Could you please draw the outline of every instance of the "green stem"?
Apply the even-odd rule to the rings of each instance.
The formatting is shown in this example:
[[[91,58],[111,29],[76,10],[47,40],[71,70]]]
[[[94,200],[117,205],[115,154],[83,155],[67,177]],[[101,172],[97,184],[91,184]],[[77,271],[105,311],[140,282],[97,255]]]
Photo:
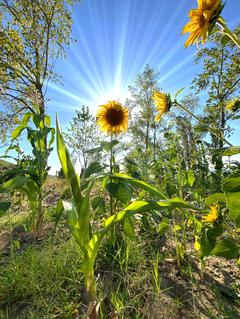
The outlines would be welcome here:
[[[224,222],[224,224],[228,231],[234,238],[237,242],[239,245],[240,243],[240,241],[238,236],[234,231],[228,224],[227,222]]]
[[[85,274],[86,278],[86,285],[89,297],[91,301],[97,300],[96,299],[96,285],[94,277],[94,272],[93,270],[91,271],[87,274]]]
[[[240,47],[240,42],[236,35],[228,28],[224,21],[220,18],[221,19],[218,19],[216,24],[221,28],[222,32],[230,38],[238,47],[239,49]]]
[[[178,106],[183,110],[193,117],[194,118],[199,122],[204,125],[208,125],[208,123],[207,123],[199,117],[197,116],[188,109],[183,106],[183,105],[179,103],[176,100],[172,103]],[[216,133],[214,129],[212,129],[209,125],[207,128],[209,132],[210,132],[218,138],[222,140],[225,143],[231,147],[234,146],[229,142],[222,136],[221,136],[217,133]]]
[[[110,184],[112,183],[112,179],[113,167],[113,155],[112,140],[112,134],[111,132],[110,143],[111,141],[110,156]],[[110,194],[110,215],[114,214],[113,213],[113,199],[111,193]]]
[[[10,244],[11,250],[10,250],[12,258],[13,257],[15,257],[15,249],[14,244],[12,230],[13,232],[12,221],[11,216],[10,209],[8,209],[8,216],[9,230],[10,240]]]

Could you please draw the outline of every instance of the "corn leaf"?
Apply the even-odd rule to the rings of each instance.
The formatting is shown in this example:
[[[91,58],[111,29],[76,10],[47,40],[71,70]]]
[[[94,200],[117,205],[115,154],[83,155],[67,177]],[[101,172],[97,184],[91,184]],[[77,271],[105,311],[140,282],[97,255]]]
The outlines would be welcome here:
[[[112,177],[118,179],[127,181],[128,183],[132,185],[140,188],[147,191],[148,192],[152,195],[157,197],[161,199],[166,199],[166,196],[158,190],[158,189],[143,181],[132,178],[132,177],[125,174],[117,173],[116,173],[112,175]]]
[[[58,154],[63,170],[64,174],[66,178],[70,184],[73,195],[76,205],[79,208],[81,205],[82,197],[81,199],[80,186],[80,179],[77,175],[74,169],[67,147],[66,147],[64,139],[61,133],[57,117],[56,119],[57,137],[57,150]]]

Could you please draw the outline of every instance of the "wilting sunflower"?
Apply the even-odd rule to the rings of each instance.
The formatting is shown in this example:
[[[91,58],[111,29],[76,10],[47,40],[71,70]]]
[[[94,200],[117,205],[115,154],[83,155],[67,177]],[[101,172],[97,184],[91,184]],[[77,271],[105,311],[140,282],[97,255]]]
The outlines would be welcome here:
[[[218,205],[211,205],[210,208],[210,213],[206,215],[202,216],[203,222],[212,222],[216,221],[219,215],[218,210],[219,206],[218,208]]]
[[[167,113],[170,109],[172,104],[170,94],[162,93],[163,92],[159,92],[155,91],[152,97],[152,100],[153,98],[155,104],[157,108],[158,113],[156,117],[155,116],[155,121],[158,122],[159,122],[163,114]]]
[[[226,106],[227,109],[233,112],[235,112],[239,110],[240,108],[240,100],[238,99],[234,99],[230,101]]]
[[[98,110],[97,113],[97,123],[102,131],[113,134],[118,134],[127,130],[128,126],[128,110],[126,107],[122,106],[122,104],[114,100],[102,105],[100,105]]]
[[[221,0],[198,0],[198,8],[189,11],[189,17],[190,21],[185,25],[182,31],[182,35],[188,32],[190,33],[189,37],[185,43],[185,48],[201,39],[203,44],[205,42],[209,32],[211,32],[216,22],[219,17],[223,7]]]

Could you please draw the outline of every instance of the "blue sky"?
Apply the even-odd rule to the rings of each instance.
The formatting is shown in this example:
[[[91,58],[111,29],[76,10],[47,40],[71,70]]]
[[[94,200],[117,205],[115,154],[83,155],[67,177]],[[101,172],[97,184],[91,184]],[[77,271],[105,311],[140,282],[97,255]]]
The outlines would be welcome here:
[[[122,103],[127,95],[127,88],[134,80],[137,74],[142,71],[146,64],[159,68],[161,77],[160,83],[163,89],[173,93],[182,87],[188,87],[195,74],[201,71],[201,66],[193,65],[193,59],[196,52],[196,46],[187,49],[183,46],[187,36],[180,36],[182,28],[188,20],[188,11],[196,6],[197,0],[83,0],[76,6],[74,14],[73,37],[78,41],[67,52],[67,58],[57,62],[55,70],[62,76],[62,86],[58,83],[49,85],[47,97],[51,99],[48,105],[48,111],[53,120],[57,111],[60,123],[64,129],[73,116],[73,112],[83,104],[88,105],[94,115],[98,105],[110,99],[119,99]],[[239,22],[240,0],[227,0],[222,16],[227,20],[229,28],[235,27]],[[60,167],[55,150],[49,160],[52,167],[52,172]],[[235,144],[239,144],[239,134],[235,134],[232,140]],[[236,122],[235,126],[240,125]]]

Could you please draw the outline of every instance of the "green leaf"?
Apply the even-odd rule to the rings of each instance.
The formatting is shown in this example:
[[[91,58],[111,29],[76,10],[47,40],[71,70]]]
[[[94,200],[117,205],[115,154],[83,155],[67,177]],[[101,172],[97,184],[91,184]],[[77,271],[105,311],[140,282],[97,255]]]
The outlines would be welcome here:
[[[75,202],[78,207],[78,210],[81,205],[81,200],[82,200],[81,196],[80,187],[80,179],[78,175],[77,175],[75,171],[71,160],[70,155],[66,146],[62,135],[60,131],[59,122],[58,124],[58,120],[56,117],[57,138],[57,148],[58,156],[62,166],[64,174],[66,178],[70,184],[74,198]]]
[[[195,181],[195,179],[194,174],[192,170],[189,170],[186,172],[187,176],[187,181],[188,185],[192,187]]]
[[[240,119],[240,115],[235,115],[230,118],[233,120],[239,120]]]
[[[17,176],[0,185],[0,193],[3,192],[8,192],[21,187],[26,184],[29,180],[30,179],[29,177],[21,176]]]
[[[196,124],[198,125],[194,126],[194,131],[198,133],[200,133],[208,131],[209,125],[207,124]]]
[[[91,265],[93,265],[99,249],[102,242],[109,229],[116,223],[123,220],[126,217],[130,216],[134,214],[148,211],[154,208],[154,205],[151,203],[143,201],[134,201],[136,202],[132,203],[123,210],[118,213],[111,216],[104,221],[104,223],[103,228],[102,228],[94,234],[88,244],[88,255],[86,259],[84,261],[82,265],[81,269],[84,273],[88,272]]]
[[[158,224],[157,232],[158,232],[160,236],[164,235],[168,230],[170,226],[170,220],[166,218],[163,218],[163,219],[159,225]]]
[[[57,204],[55,212],[55,221],[53,233],[52,238],[53,239],[55,232],[62,215],[63,215],[64,211],[64,208],[63,201],[60,199]]]
[[[17,127],[16,127],[14,131],[13,131],[11,135],[11,139],[14,140],[19,137],[19,136],[21,133],[26,127],[26,125],[21,125]]]
[[[202,259],[207,256],[209,256],[211,252],[214,248],[216,244],[216,240],[218,236],[219,236],[223,233],[224,229],[223,229],[222,225],[218,225],[220,226],[215,226],[211,228],[207,228],[203,230],[203,233],[200,240],[200,258]]]
[[[67,223],[70,229],[71,233],[75,239],[77,243],[80,247],[82,250],[82,245],[81,238],[79,230],[78,216],[77,212],[75,208],[66,211],[67,215]]]
[[[183,87],[184,88],[180,88],[175,94],[174,100],[176,100],[178,96],[185,88]]]
[[[101,142],[101,144],[102,148],[106,151],[109,152],[111,148],[118,144],[120,142],[117,140],[113,140],[109,142],[105,142],[107,141]]]
[[[229,36],[225,35],[221,38],[221,43],[224,47],[230,40]]]
[[[240,254],[240,247],[232,238],[228,238],[221,241],[219,241],[211,252],[212,255],[220,256],[230,259],[238,258]]]
[[[11,202],[7,201],[1,201],[0,204],[0,217],[3,216],[10,207],[11,206]]]
[[[50,140],[48,144],[48,147],[50,147],[54,141],[55,135],[55,129],[53,128],[50,129],[51,135],[51,136]]]
[[[221,202],[225,203],[226,201],[226,199],[224,193],[215,193],[210,195],[206,198],[205,199],[205,204],[208,206],[215,204],[219,202]]]
[[[91,149],[86,151],[85,153],[90,154],[98,153],[99,152],[103,150],[102,147],[95,147],[97,148],[93,148]]]
[[[132,190],[127,183],[119,182],[117,187],[116,194],[116,199],[123,203],[124,204],[126,204],[130,202],[132,195]]]
[[[127,181],[128,183],[132,185],[140,188],[145,190],[150,193],[150,194],[159,198],[164,199],[167,197],[157,189],[154,187],[143,181],[132,178],[132,177],[125,174],[117,173],[115,173],[111,176],[114,178]]]
[[[38,128],[40,127],[41,117],[40,115],[35,113],[33,116],[33,121],[37,129]]]
[[[125,161],[131,165],[136,166],[137,166],[137,163],[130,158],[129,157],[125,157]]]
[[[199,209],[198,208],[186,201],[180,198],[173,198],[171,199],[170,199],[159,201],[155,203],[155,206],[162,209],[163,208],[171,209],[178,208],[190,208],[195,210]]]
[[[114,197],[116,197],[117,190],[118,186],[118,184],[113,182],[109,182],[106,187],[106,188],[110,194]]]
[[[82,198],[80,209],[78,212],[78,216],[79,230],[81,236],[82,250],[84,251],[87,244],[88,244],[89,240],[89,236],[90,224],[89,219],[90,199],[90,194],[94,181],[91,181],[89,184],[85,194]]]
[[[240,192],[226,192],[225,195],[227,206],[229,210],[229,217],[233,220],[237,221],[237,220],[240,216]]]
[[[124,232],[126,236],[132,240],[136,239],[135,238],[135,223],[134,216],[131,216],[124,218],[123,225]]]
[[[29,112],[27,113],[23,116],[22,122],[21,120],[21,125],[26,127],[29,121],[33,114]]]
[[[238,177],[229,177],[225,179],[223,183],[222,188],[224,192],[239,192],[240,190],[240,176],[236,176]]]
[[[99,164],[100,163],[95,161],[91,163],[90,164],[85,170],[83,176],[85,178],[89,177],[94,174],[99,173],[105,168],[103,167]]]
[[[215,150],[214,149],[214,153],[215,153],[222,156],[231,156],[237,154],[239,154],[240,152],[240,146],[234,146],[230,147],[227,147]]]
[[[50,127],[51,123],[51,121],[50,116],[46,115],[44,118],[45,125],[49,127]]]
[[[105,203],[103,198],[99,196],[95,196],[97,197],[92,198],[91,203],[92,208],[95,210],[98,208],[99,210],[103,211],[105,206]]]

